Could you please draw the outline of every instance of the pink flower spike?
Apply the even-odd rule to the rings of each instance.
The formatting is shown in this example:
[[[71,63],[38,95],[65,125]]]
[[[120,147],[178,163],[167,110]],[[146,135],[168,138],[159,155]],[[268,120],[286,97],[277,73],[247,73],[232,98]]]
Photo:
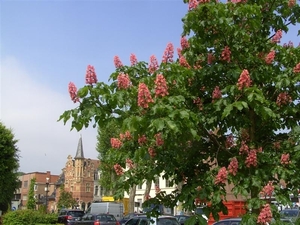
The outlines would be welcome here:
[[[135,54],[131,54],[130,57],[131,66],[133,66],[137,64],[137,62],[138,62]]]
[[[162,58],[162,63],[171,63],[173,62],[174,48],[172,43],[168,43],[168,44],[164,52],[163,59]]]
[[[249,74],[248,70],[244,69],[240,75],[240,77],[239,77],[237,85],[239,90],[241,90],[246,87],[250,87],[251,83],[250,75]]]
[[[119,68],[123,66],[123,65],[119,57],[117,56],[115,56],[114,59],[114,63],[116,68]]]
[[[140,83],[138,89],[138,106],[143,107],[141,108],[145,108],[144,109],[149,107],[149,103],[154,102],[152,98],[149,90],[146,84],[144,83]]]
[[[153,74],[158,68],[159,67],[158,62],[155,56],[156,55],[152,55],[150,58],[150,62],[148,70],[150,74]]]
[[[97,83],[97,78],[95,70],[93,66],[89,65],[87,66],[86,75],[86,84],[93,85],[91,84]]]
[[[293,68],[293,72],[296,73],[300,73],[300,63],[299,63]]]
[[[274,36],[273,37],[271,41],[271,42],[276,43],[280,43],[280,41],[282,37],[282,30],[278,30]]]
[[[220,168],[220,169],[215,179],[215,182],[213,183],[218,184],[225,184],[225,183],[227,179],[227,171],[225,167],[224,167]]]
[[[159,96],[163,97],[169,94],[168,91],[168,87],[165,79],[163,75],[162,74],[158,74],[156,77],[155,82],[155,91],[156,95],[154,96],[159,97],[161,97]]]
[[[72,82],[70,82],[68,86],[68,89],[71,99],[74,103],[79,102],[79,99],[77,95],[77,89],[74,83]]]
[[[182,51],[183,50],[184,50],[188,48],[189,48],[189,43],[186,37],[181,37],[181,41],[180,42]]]
[[[117,78],[117,84],[119,89],[127,89],[131,86],[131,82],[128,74],[120,73],[119,74]]]

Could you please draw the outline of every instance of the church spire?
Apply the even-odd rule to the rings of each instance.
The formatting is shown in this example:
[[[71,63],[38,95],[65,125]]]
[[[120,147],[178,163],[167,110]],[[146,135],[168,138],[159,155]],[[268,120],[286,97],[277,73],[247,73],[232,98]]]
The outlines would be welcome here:
[[[81,135],[79,140],[76,154],[75,159],[80,158],[84,158],[83,148],[82,137]]]

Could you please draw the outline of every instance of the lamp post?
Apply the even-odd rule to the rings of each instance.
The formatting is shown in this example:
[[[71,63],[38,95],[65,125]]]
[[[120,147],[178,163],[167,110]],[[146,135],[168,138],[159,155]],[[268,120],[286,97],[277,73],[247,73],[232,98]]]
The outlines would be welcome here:
[[[46,212],[47,214],[48,208],[48,199],[49,185],[49,179],[47,176],[46,181],[45,191],[46,195],[45,194],[46,199],[45,197]]]

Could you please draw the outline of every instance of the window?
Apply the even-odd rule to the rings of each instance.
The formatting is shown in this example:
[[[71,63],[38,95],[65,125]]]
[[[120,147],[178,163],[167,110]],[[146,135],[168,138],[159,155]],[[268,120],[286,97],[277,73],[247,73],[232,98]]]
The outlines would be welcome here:
[[[23,188],[27,188],[28,186],[28,181],[24,181],[23,186],[24,184]]]
[[[95,188],[94,195],[97,196],[98,196],[99,187],[97,186],[95,186]]]
[[[73,192],[73,186],[71,186],[70,190],[71,188],[71,192]]]
[[[138,188],[137,186],[138,189],[142,189],[142,184],[138,184]]]
[[[38,185],[36,183],[34,186],[34,191],[37,191],[38,189]]]
[[[27,201],[27,195],[23,195],[23,196],[22,200]]]
[[[90,183],[86,183],[86,192],[90,192]]]
[[[159,177],[156,177],[155,180],[155,186],[159,187],[160,185],[159,181]]]
[[[170,182],[167,178],[165,181],[165,187],[170,187]]]

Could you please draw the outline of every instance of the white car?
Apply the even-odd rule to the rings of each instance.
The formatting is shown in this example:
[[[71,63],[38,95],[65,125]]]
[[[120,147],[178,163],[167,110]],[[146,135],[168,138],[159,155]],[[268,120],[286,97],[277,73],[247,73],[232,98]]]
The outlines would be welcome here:
[[[153,217],[149,218],[145,215],[141,216],[137,216],[130,219],[124,224],[127,225],[180,225],[180,224],[175,216],[164,215],[158,216],[158,218]]]

